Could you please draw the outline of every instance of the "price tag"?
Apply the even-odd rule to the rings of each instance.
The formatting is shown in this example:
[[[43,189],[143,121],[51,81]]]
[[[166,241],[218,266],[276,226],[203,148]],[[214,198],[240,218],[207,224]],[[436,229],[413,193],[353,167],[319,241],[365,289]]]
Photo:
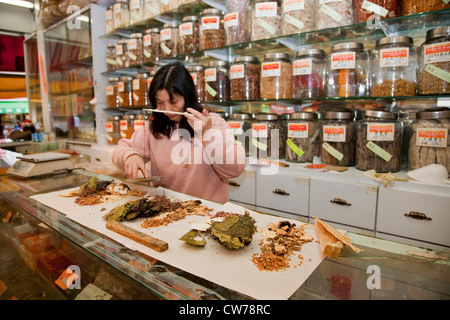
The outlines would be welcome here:
[[[304,153],[304,151],[296,145],[295,144],[289,137],[286,141],[287,144],[290,149],[296,154],[300,157],[302,157]]]
[[[362,5],[361,8],[379,15],[385,18],[389,11],[383,7],[369,1],[365,0]]]
[[[425,71],[440,79],[450,83],[450,73],[431,64],[429,64],[425,67]]]
[[[252,138],[252,144],[259,149],[263,151],[266,151],[267,149],[267,144],[265,144],[261,142],[260,142],[254,138]]]
[[[377,145],[371,141],[368,141],[366,145],[366,147],[377,155],[381,158],[387,162],[391,160],[392,156],[392,155],[382,148]]]
[[[336,149],[326,142],[323,142],[322,147],[325,150],[331,155],[339,161],[340,161],[343,159],[344,155]]]

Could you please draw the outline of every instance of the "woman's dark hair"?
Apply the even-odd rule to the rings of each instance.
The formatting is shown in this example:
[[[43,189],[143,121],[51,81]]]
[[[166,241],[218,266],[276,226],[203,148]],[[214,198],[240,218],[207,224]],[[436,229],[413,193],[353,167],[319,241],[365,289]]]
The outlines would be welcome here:
[[[154,76],[149,89],[149,98],[152,109],[156,109],[156,93],[161,90],[166,90],[171,100],[174,94],[177,94],[183,96],[185,101],[185,108],[192,108],[201,112],[203,108],[198,102],[196,89],[191,75],[181,62],[174,62],[161,67]],[[155,137],[158,138],[162,136],[170,137],[176,126],[175,122],[171,121],[164,113],[152,113],[152,120],[150,123],[150,130]],[[179,128],[188,130],[192,138],[194,134],[194,131],[187,121],[187,117],[182,117],[179,123]]]

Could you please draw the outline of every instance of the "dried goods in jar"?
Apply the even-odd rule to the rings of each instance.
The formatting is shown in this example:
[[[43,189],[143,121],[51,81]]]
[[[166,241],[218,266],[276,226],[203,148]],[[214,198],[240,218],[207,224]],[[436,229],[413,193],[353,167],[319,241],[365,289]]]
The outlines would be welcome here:
[[[121,138],[131,139],[131,137],[134,132],[134,123],[135,115],[124,115],[120,121],[119,123],[120,125],[120,134]]]
[[[393,18],[397,17],[401,15],[401,0],[355,0],[355,22],[358,23],[368,21],[374,14],[377,19],[382,19]]]
[[[314,19],[315,15],[315,0],[283,0],[282,8],[281,25],[281,35],[288,35],[301,32],[306,32],[311,31],[315,29],[315,23]]]
[[[248,113],[233,113],[230,117],[227,122],[234,135],[236,139],[244,148],[246,152],[246,156],[250,156],[251,135],[252,123],[254,122],[253,115]]]
[[[365,171],[374,169],[377,172],[394,172],[399,171],[401,167],[402,147],[402,125],[397,119],[397,115],[391,112],[386,111],[368,110],[364,114],[364,118],[357,122],[356,147],[356,153],[355,166],[357,169]]]
[[[250,154],[256,158],[268,158],[275,159],[284,158],[285,152],[285,148],[286,132],[285,127],[282,122],[279,115],[272,113],[260,113],[256,115],[255,120],[252,124],[252,142],[250,148]]]
[[[227,0],[226,4],[228,13],[224,17],[224,26],[226,33],[226,38],[225,45],[232,45],[238,43],[243,43],[249,41],[249,35],[247,26],[248,22],[249,14],[249,0]]]
[[[110,43],[107,47],[106,57],[107,71],[111,71],[115,70],[117,66],[116,55],[116,46],[114,43]]]
[[[141,73],[137,74],[135,79],[133,79],[133,89],[133,106],[148,106],[149,104],[148,91],[149,91],[148,80],[148,73]]]
[[[197,96],[198,102],[202,102],[205,101],[205,84],[204,67],[201,65],[194,65],[192,66],[188,66],[187,69],[190,73],[194,82],[196,89]]]
[[[143,20],[144,20],[145,16],[144,7],[145,7],[144,2],[144,0],[130,0],[129,4],[130,8],[130,24],[135,24]]]
[[[122,39],[116,44],[115,48],[115,52],[117,67],[117,69],[125,68],[126,66],[126,62],[128,59],[125,53],[126,53],[127,49],[127,41],[126,39]]]
[[[450,3],[442,0],[402,0],[403,15],[410,15],[424,12],[428,12],[440,10],[449,9],[450,7]]]
[[[278,1],[269,1],[255,0],[252,5],[251,12],[251,33],[250,37],[252,41],[269,38],[275,37],[279,36],[281,27],[281,7]]]
[[[113,9],[114,25],[115,29],[118,29],[127,27],[130,23],[130,19],[129,4],[128,0],[117,0],[117,2],[113,5]]]
[[[154,62],[159,61],[161,57],[160,36],[160,29],[156,28],[150,28],[152,29],[147,29],[143,38],[143,62]]]
[[[450,73],[450,25],[433,29],[427,32],[426,40],[420,48],[419,61],[418,90],[420,94],[450,94],[450,77],[448,76]]]
[[[188,54],[193,53],[199,51],[200,45],[200,28],[199,17],[195,16],[189,16],[183,17],[182,22],[179,26],[180,46],[179,45],[180,54]]]
[[[133,33],[127,43],[127,51],[126,53],[128,57],[128,66],[132,66],[139,65],[143,63],[143,52],[142,37],[142,33]]]
[[[126,77],[121,77],[120,80],[117,85],[118,97],[119,103],[119,107],[132,107],[133,105],[132,92],[132,82],[133,78],[132,77],[124,76]]]
[[[106,33],[111,33],[115,28],[114,23],[113,10],[113,6],[109,6],[105,12],[105,16],[104,14],[105,20],[105,29]]]
[[[108,117],[107,121],[105,123],[105,127],[107,143],[110,144],[117,144],[121,137],[120,136],[120,121],[121,117],[119,116],[110,116],[112,117]]]
[[[166,23],[160,31],[160,37],[161,57],[164,59],[175,57],[178,55],[179,37],[179,29],[177,23]]]
[[[285,158],[287,161],[298,162],[313,162],[314,157],[320,156],[320,151],[321,147],[320,140],[320,124],[317,119],[317,113],[302,111],[290,114],[286,122],[287,137],[285,151]]]
[[[316,15],[315,17],[316,29],[323,29],[336,27],[350,25],[354,23],[353,4],[353,0],[316,0]]]
[[[160,14],[161,12],[161,5],[160,0],[145,0],[144,9],[144,18],[147,19],[153,18],[155,16]]]
[[[201,35],[200,40],[200,46],[201,50],[205,50],[214,49],[225,46],[225,33],[223,16],[223,12],[217,9],[213,8],[209,8],[202,11],[201,21],[200,26],[200,31]]]
[[[119,78],[117,77],[113,77],[109,78],[109,83],[105,88],[105,92],[107,103],[107,107],[110,108],[114,108],[119,107],[119,102],[117,88],[117,83],[119,82]]]
[[[285,53],[268,53],[264,55],[264,59],[261,65],[261,72],[260,97],[263,99],[291,99],[293,94],[292,91],[292,66],[289,55]]]
[[[236,58],[234,62],[230,66],[230,78],[231,100],[259,100],[260,94],[260,73],[261,69],[260,64],[257,58],[253,56],[241,56]]]
[[[228,63],[224,61],[216,60],[218,61],[211,61],[208,65],[204,72],[205,82],[205,101],[225,101],[230,99],[230,83],[229,76]]]
[[[326,55],[324,51],[320,49],[306,49],[298,52],[293,64],[293,94],[294,98],[301,98],[324,97],[326,96],[326,92],[325,87],[327,74]]]

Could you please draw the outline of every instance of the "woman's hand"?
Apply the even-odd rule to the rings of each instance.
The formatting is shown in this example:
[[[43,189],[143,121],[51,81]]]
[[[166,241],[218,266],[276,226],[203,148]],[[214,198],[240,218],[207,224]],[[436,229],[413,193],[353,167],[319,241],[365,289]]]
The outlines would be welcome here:
[[[205,109],[204,108],[202,112],[200,112],[192,108],[187,108],[186,111],[185,115],[190,125],[194,130],[196,132],[201,135],[202,135],[208,130],[212,127],[212,120],[209,116],[209,112]]]
[[[139,171],[143,172],[144,177],[148,179],[149,175],[146,168],[145,169],[145,164],[143,159],[140,155],[136,154],[133,154],[126,159],[124,166],[124,172],[127,177],[132,179],[140,177],[139,176]]]

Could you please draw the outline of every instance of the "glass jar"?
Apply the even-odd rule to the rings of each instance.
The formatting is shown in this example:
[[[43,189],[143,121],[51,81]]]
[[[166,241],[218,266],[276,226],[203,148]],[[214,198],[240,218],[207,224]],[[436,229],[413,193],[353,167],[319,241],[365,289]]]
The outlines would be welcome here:
[[[416,96],[417,73],[418,65],[416,51],[412,37],[402,36],[395,36],[393,37],[387,37],[377,40],[375,48],[371,52],[371,70],[372,72],[370,94],[372,96]]]
[[[225,46],[225,34],[223,12],[217,9],[213,8],[209,8],[202,11],[201,17],[200,30],[200,50],[207,50],[219,48]]]
[[[447,108],[435,108],[421,111],[416,114],[416,119],[411,126],[411,132],[408,156],[408,166],[409,170],[417,169],[432,164],[440,164],[446,167],[448,173],[450,173],[450,139],[449,135],[450,129],[450,110]]]
[[[122,118],[119,123],[120,123],[120,134],[121,138],[131,139],[131,137],[134,132],[134,123],[135,115],[123,115]]]
[[[191,65],[193,66],[188,66],[187,69],[191,75],[195,85],[198,101],[200,103],[205,101],[205,84],[204,67],[201,65]]]
[[[127,43],[127,53],[129,64],[129,66],[133,66],[140,65],[143,63],[143,48],[142,37],[143,37],[142,33],[135,33],[131,34],[130,38]]]
[[[228,64],[226,61],[216,60],[208,63],[208,67],[204,70],[205,82],[205,101],[226,101],[230,99],[230,82],[229,77]]]
[[[133,127],[134,125],[134,131],[137,131],[139,128],[144,126],[148,120],[148,115],[140,114],[135,116]]]
[[[116,53],[116,45],[113,43],[111,43],[107,45],[106,58],[107,71],[113,71],[117,68]]]
[[[352,111],[347,109],[341,110],[330,110],[325,112],[323,122],[322,120],[321,141],[321,159],[322,163],[333,165],[355,165],[355,150],[356,128],[355,122],[353,120],[354,115]]]
[[[424,12],[428,12],[440,10],[449,9],[450,7],[450,2],[445,1],[441,0],[402,0],[403,15],[411,15]]]
[[[228,13],[224,16],[224,26],[226,34],[226,38],[225,45],[231,45],[239,43],[244,43],[249,41],[249,34],[247,26],[248,21],[249,17],[249,0],[227,0],[226,3]]]
[[[402,12],[401,4],[402,0],[369,0],[371,1],[363,0],[355,0],[355,23],[364,22],[374,18],[378,19],[382,19],[393,18],[401,16]]]
[[[244,147],[247,156],[251,155],[250,154],[251,135],[252,123],[254,122],[253,115],[248,113],[233,113],[230,117],[228,121],[227,121],[238,143]]]
[[[367,95],[369,76],[369,54],[364,50],[364,46],[362,43],[352,42],[345,42],[333,45],[328,60],[329,73],[327,91],[329,96],[341,97],[360,96],[365,96]]]
[[[146,20],[149,19],[153,18],[155,16],[160,14],[161,12],[160,0],[145,0],[144,9],[144,17]]]
[[[156,28],[150,28],[152,29],[147,29],[143,38],[143,63],[150,62],[154,62],[159,61],[161,56],[160,37],[160,29]]]
[[[127,64],[128,58],[126,54],[125,54],[127,51],[127,39],[122,39],[116,44],[115,49],[116,57],[117,69],[125,68]]]
[[[145,73],[141,73],[137,74],[135,80],[134,78],[132,84],[133,94],[133,106],[148,106],[149,104],[148,91],[148,83],[147,81],[149,74],[144,72]]]
[[[104,14],[105,20],[105,31],[106,33],[110,33],[114,31],[115,27],[114,25],[113,6],[109,6],[105,12],[105,16]]]
[[[180,54],[190,54],[199,51],[200,45],[200,26],[199,17],[194,15],[193,15],[183,17],[182,22],[179,26],[180,46],[179,45],[180,50]]]
[[[293,98],[309,98],[326,97],[326,89],[325,89],[327,74],[327,70],[326,55],[324,51],[320,49],[310,49],[305,49],[298,52],[293,64]]]
[[[288,35],[296,33],[305,32],[311,31],[315,29],[315,23],[314,19],[315,15],[315,0],[283,0],[282,10],[281,25],[281,35]]]
[[[261,66],[257,57],[251,56],[241,56],[235,58],[235,61],[230,66],[230,80],[231,100],[260,100],[260,78]]]
[[[271,1],[255,0],[251,7],[251,36],[250,34],[251,41],[276,37],[280,35],[281,25],[281,7],[278,1]]]
[[[450,72],[450,25],[429,30],[426,36],[426,41],[421,46],[419,53],[419,66],[418,87],[418,91],[420,95],[431,94],[450,94],[450,80],[448,76]]]
[[[118,92],[118,86],[119,78],[117,77],[113,77],[109,78],[109,83],[105,88],[105,92],[107,103],[107,107],[110,108],[115,108],[119,107]]]
[[[275,159],[284,158],[285,152],[285,143],[286,139],[285,128],[279,115],[274,113],[260,113],[256,115],[255,120],[252,124],[252,143],[250,153],[253,157],[260,158],[268,158]]]
[[[121,117],[119,116],[110,116],[105,123],[105,127],[107,143],[113,145],[117,144],[117,142],[121,139],[120,132],[120,123]]]
[[[145,19],[144,11],[145,3],[144,5],[144,0],[130,0],[129,7],[130,5],[130,24],[135,24]]]
[[[285,158],[287,161],[298,162],[313,162],[314,157],[319,157],[321,148],[320,139],[320,124],[317,118],[317,114],[314,112],[300,111],[289,114],[289,119],[286,120],[286,124],[287,136],[285,150]]]
[[[127,0],[117,0],[113,7],[114,23],[114,25],[115,29],[126,28],[130,23],[129,1]]]
[[[377,172],[396,172],[400,170],[402,157],[402,125],[398,118],[397,114],[388,111],[366,110],[363,115],[363,119],[357,121],[356,128],[356,137],[355,168],[364,171],[373,169]]]
[[[176,57],[178,53],[179,37],[179,29],[177,23],[166,23],[160,31],[160,39],[161,55],[162,59],[172,58]]]
[[[292,66],[290,56],[286,53],[266,53],[261,64],[261,74],[260,95],[261,99],[292,99]]]
[[[350,25],[354,23],[354,19],[353,0],[316,0],[316,17],[315,15],[316,28],[317,30],[322,29],[338,27],[343,26]]]
[[[118,97],[119,103],[119,107],[131,107],[133,106],[132,91],[132,83],[133,77],[126,76],[122,76],[117,84]]]

